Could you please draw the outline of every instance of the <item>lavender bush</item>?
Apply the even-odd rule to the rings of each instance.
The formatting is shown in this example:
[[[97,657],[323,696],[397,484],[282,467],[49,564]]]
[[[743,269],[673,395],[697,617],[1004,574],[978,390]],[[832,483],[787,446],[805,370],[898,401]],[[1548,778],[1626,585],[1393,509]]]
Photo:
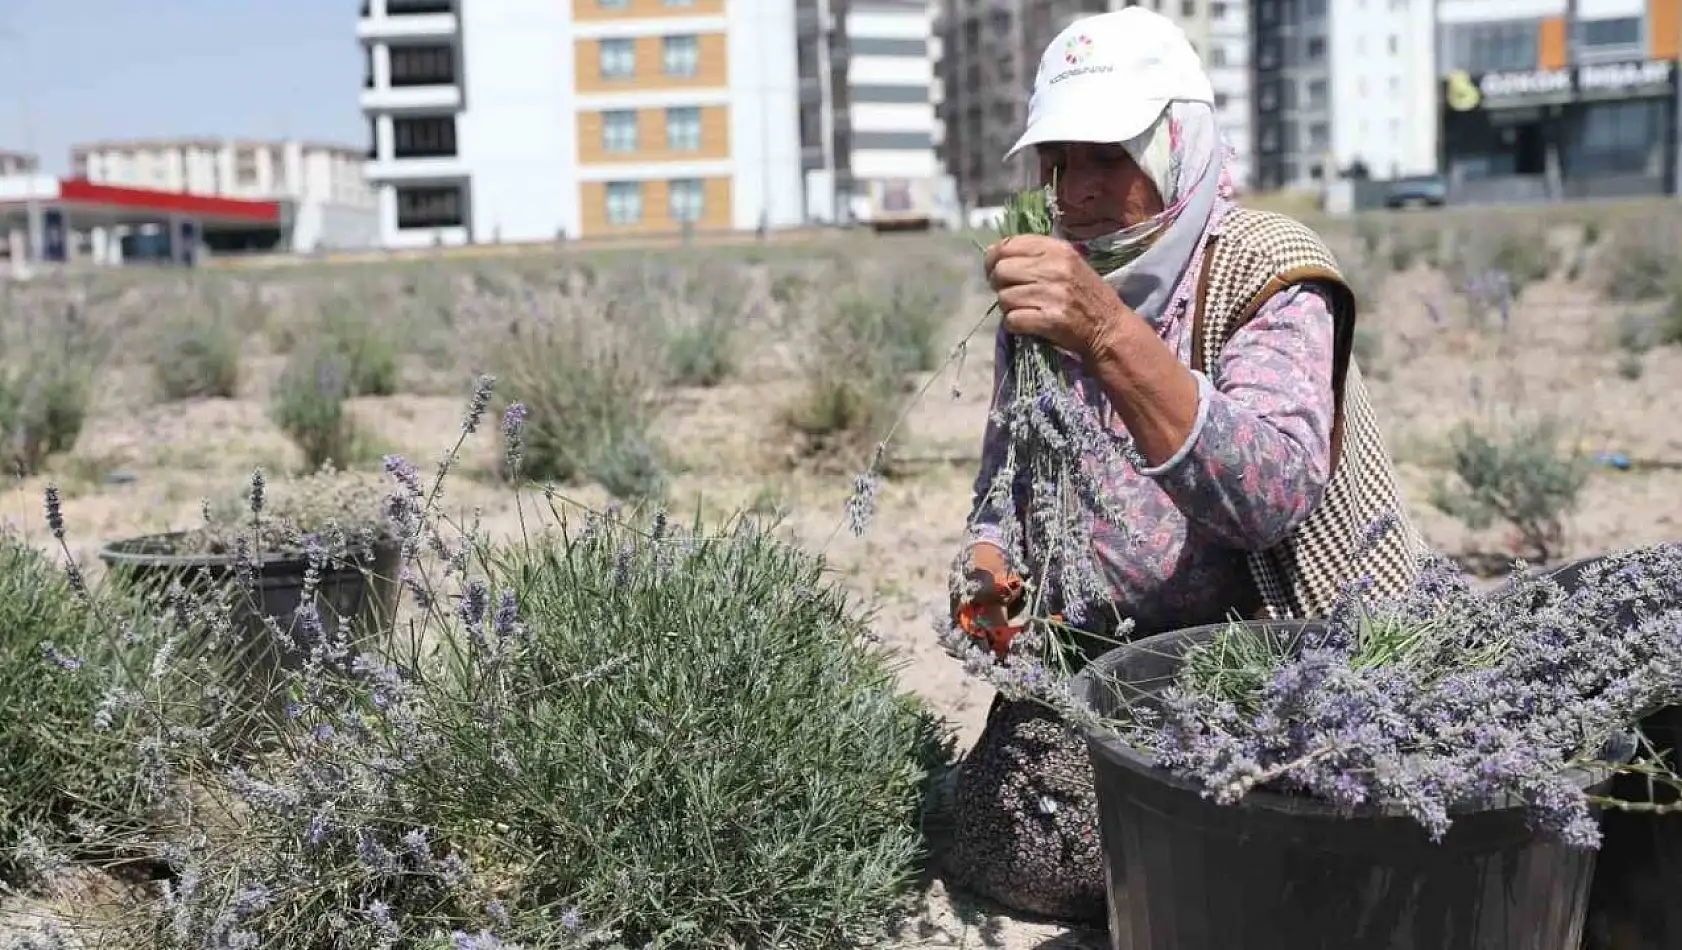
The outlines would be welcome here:
[[[303,454],[306,466],[313,469],[329,462],[348,463],[354,460],[357,449],[357,433],[345,401],[352,395],[351,364],[342,353],[325,344],[311,343],[294,350],[271,394],[270,415],[275,424],[295,443]]]
[[[1566,519],[1577,506],[1590,471],[1584,455],[1565,443],[1560,422],[1551,416],[1539,416],[1502,425],[1462,423],[1449,436],[1452,477],[1435,483],[1429,499],[1438,509],[1481,531],[1500,520],[1513,528],[1525,558],[1544,563],[1558,555],[1564,540]]]
[[[945,752],[928,711],[895,688],[889,658],[872,645],[862,617],[819,560],[792,549],[752,520],[684,529],[660,513],[587,512],[578,531],[568,527],[564,496],[547,491],[547,515],[521,504],[528,533],[504,546],[444,514],[442,484],[494,398],[489,378],[478,387],[456,445],[427,477],[401,458],[387,458],[386,523],[404,547],[405,618],[382,648],[360,650],[328,633],[308,596],[298,618],[314,645],[302,667],[280,671],[278,706],[255,745],[227,746],[228,734],[248,732],[254,711],[231,700],[220,662],[229,622],[223,600],[181,597],[138,626],[129,608],[98,603],[72,560],[65,601],[101,635],[128,628],[123,664],[97,664],[35,643],[33,659],[75,690],[63,716],[70,740],[126,723],[118,750],[101,761],[140,790],[131,815],[166,816],[139,829],[89,831],[164,863],[171,870],[160,896],[135,908],[114,941],[141,950],[217,947],[414,947],[773,946],[844,947],[878,931],[912,891],[920,857],[919,821],[929,769]],[[43,874],[64,863],[76,838],[38,834],[11,851]],[[505,455],[516,469],[524,456],[528,410],[516,403],[504,416]],[[260,476],[247,497],[246,525],[284,519]],[[64,519],[56,494],[48,497],[48,521],[62,540]],[[249,551],[267,542],[258,535],[235,545]]]

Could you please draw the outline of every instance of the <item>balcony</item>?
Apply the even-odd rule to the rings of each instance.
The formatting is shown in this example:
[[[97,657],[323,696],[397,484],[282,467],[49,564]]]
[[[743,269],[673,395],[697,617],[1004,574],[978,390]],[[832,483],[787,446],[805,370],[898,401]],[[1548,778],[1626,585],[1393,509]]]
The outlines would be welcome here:
[[[365,16],[357,22],[357,36],[362,42],[389,41],[416,39],[448,39],[454,37],[459,29],[458,14],[449,10],[449,4],[444,4],[444,12],[398,12],[389,0],[386,16]]]
[[[463,97],[458,85],[426,85],[362,89],[359,98],[360,109],[365,112],[396,112],[423,111],[428,112],[457,111],[462,107]]]

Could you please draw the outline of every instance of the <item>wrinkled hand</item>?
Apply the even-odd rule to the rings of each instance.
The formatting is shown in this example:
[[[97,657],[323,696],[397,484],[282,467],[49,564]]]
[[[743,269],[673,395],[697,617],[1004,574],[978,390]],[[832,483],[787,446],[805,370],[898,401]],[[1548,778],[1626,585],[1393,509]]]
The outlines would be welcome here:
[[[974,592],[966,601],[954,598],[951,604],[952,622],[974,638],[985,640],[998,656],[1003,657],[1008,651],[1011,641],[1019,631],[1010,624],[1010,612],[1020,591],[1020,583],[1010,572],[1003,552],[991,543],[976,543],[966,553],[965,581]]]
[[[1115,293],[1070,244],[1057,238],[1035,235],[1019,235],[997,242],[986,251],[985,266],[990,286],[996,292],[1007,332],[1037,336],[1084,360],[1101,348],[1102,343],[1126,310]]]

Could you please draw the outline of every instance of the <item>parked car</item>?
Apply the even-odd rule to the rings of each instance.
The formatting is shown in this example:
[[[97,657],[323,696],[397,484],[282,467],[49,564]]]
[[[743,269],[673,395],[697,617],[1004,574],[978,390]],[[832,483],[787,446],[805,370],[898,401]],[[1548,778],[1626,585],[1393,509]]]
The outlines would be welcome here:
[[[1395,209],[1420,206],[1439,207],[1446,203],[1446,182],[1441,175],[1426,175],[1397,179],[1390,183],[1384,202],[1386,208]]]

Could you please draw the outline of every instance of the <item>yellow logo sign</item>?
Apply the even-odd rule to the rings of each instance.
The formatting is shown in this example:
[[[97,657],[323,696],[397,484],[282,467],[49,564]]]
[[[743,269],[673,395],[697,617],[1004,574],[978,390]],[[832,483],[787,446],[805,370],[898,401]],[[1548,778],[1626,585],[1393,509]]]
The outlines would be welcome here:
[[[1476,109],[1481,102],[1481,92],[1468,73],[1462,70],[1456,70],[1448,74],[1445,83],[1445,102],[1452,111],[1465,112]]]

